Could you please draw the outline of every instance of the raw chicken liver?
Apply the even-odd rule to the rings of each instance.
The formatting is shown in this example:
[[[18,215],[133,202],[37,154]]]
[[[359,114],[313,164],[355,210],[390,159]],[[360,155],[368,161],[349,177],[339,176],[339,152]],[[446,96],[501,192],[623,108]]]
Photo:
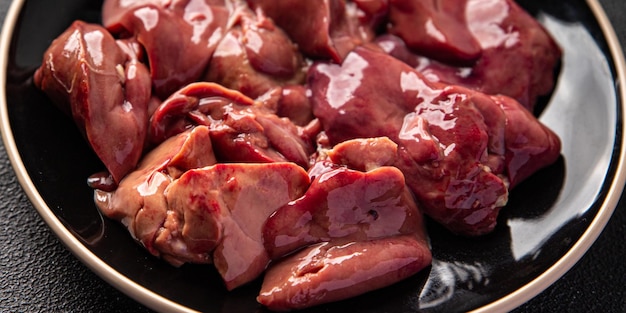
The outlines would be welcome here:
[[[490,232],[495,225],[498,212],[507,202],[509,186],[513,186],[530,173],[555,161],[560,152],[560,143],[555,134],[542,125],[515,100],[502,96],[489,96],[468,89],[428,81],[423,75],[404,63],[380,51],[359,47],[348,55],[342,65],[320,62],[311,68],[308,79],[312,93],[311,99],[315,115],[320,119],[331,145],[358,138],[387,137],[398,145],[397,154],[393,164],[404,173],[408,185],[415,194],[425,213],[455,232],[466,235],[480,235]]]
[[[265,14],[273,19],[278,26],[282,28],[298,46],[305,55],[314,58],[322,58],[331,59],[336,62],[341,62],[344,56],[357,45],[362,43],[362,39],[356,32],[346,11],[346,3],[342,0],[324,0],[312,1],[290,0],[246,0],[253,10],[259,9]]]
[[[150,138],[157,143],[170,136],[196,125],[205,125],[211,128],[211,136],[218,160],[222,162],[275,162],[290,161],[307,168],[309,163],[308,156],[313,150],[312,143],[305,132],[286,118],[280,118],[257,102],[238,92],[213,83],[193,83],[178,91],[161,104],[151,119]]]
[[[490,95],[503,94],[513,98],[532,111],[539,97],[549,95],[555,85],[555,79],[562,53],[561,49],[547,31],[531,16],[512,0],[442,0],[432,1],[410,0],[392,0],[390,18],[392,25],[390,32],[401,38],[388,34],[378,37],[375,41],[387,52],[417,69],[431,80],[468,87]],[[429,6],[428,10],[416,10],[422,6]],[[407,6],[415,10],[406,12]]]
[[[225,32],[230,13],[223,0],[175,0],[171,1],[151,0],[136,0],[132,1],[118,0],[109,0],[104,2],[102,17],[104,26],[112,33],[123,38],[136,38],[146,51],[155,94],[162,99],[167,97],[172,93],[182,87],[199,79],[203,74],[214,51]]]
[[[221,235],[213,253],[213,260],[229,291],[256,278],[266,269],[270,259],[263,245],[262,228],[265,221],[276,209],[301,196],[309,185],[309,178],[305,171],[293,163],[271,163],[267,164],[218,164],[214,166],[188,171],[167,188],[167,202],[172,213],[167,215],[169,220],[185,221],[191,238],[196,238],[193,234],[203,235],[208,229],[214,230]]]
[[[208,128],[203,126],[184,132],[165,141],[146,155],[136,169],[123,179],[116,190],[111,192],[95,190],[95,199],[100,211],[108,217],[121,221],[128,229],[132,236],[140,242],[152,254],[163,258],[174,265],[180,265],[185,262],[200,263],[211,263],[210,253],[216,245],[221,235],[214,227],[208,227],[211,221],[194,220],[175,223],[165,221],[171,218],[171,213],[166,200],[165,191],[172,181],[188,170],[215,164],[216,160],[213,154]],[[190,229],[189,224],[197,226]]]
[[[151,97],[149,70],[137,60],[136,50],[132,41],[117,41],[102,26],[76,21],[65,32],[55,39],[44,55],[43,63],[34,75],[34,84],[43,91],[64,111],[72,116],[78,127],[90,144],[92,148],[111,174],[114,180],[118,182],[135,167],[142,156],[147,129],[148,113],[148,103]]]
[[[554,162],[560,153],[560,140],[532,114],[536,101],[552,91],[562,51],[541,25],[511,0],[104,0],[101,26],[77,21],[52,43],[34,77],[34,83],[75,120],[108,172],[94,175],[87,180],[95,190],[95,203],[105,216],[120,221],[151,254],[179,267],[186,263],[213,264],[229,291],[265,275],[257,301],[272,310],[301,309],[358,295],[398,282],[427,268],[432,259],[422,212],[455,233],[473,237],[491,232],[512,188],[540,169]]]
[[[383,167],[364,172],[339,167],[330,170],[316,177],[304,195],[280,208],[267,220],[264,229],[264,238],[265,246],[271,258],[276,259],[308,245],[337,238],[346,240],[361,241],[421,231],[422,225],[421,214],[418,210],[411,194],[406,188],[403,174],[395,167]]]
[[[255,14],[248,8],[240,7],[231,19],[238,21],[228,31],[218,45],[209,64],[205,80],[218,83],[230,89],[235,89],[252,98],[257,98],[277,86],[302,84],[305,78],[304,60],[296,45],[289,38],[284,31],[276,26],[270,18],[264,16],[259,13]]]
[[[325,242],[311,246],[278,262],[268,269],[257,300],[272,310],[283,311],[305,308],[321,304],[345,299],[396,283],[419,272],[430,265],[432,257],[425,239],[412,235],[401,235],[367,241],[347,242]]]

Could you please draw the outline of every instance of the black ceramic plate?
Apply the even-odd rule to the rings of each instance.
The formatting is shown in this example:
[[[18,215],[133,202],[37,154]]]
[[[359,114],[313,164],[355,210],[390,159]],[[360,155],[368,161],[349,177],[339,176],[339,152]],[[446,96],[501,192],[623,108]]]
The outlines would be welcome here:
[[[544,24],[564,49],[563,67],[557,88],[540,118],[558,134],[563,142],[562,157],[556,164],[539,172],[515,189],[494,233],[477,239],[455,237],[433,223],[428,223],[434,257],[432,268],[396,285],[357,298],[311,309],[310,312],[404,312],[507,311],[530,299],[559,278],[580,258],[597,237],[614,210],[624,184],[623,164],[624,60],[614,34],[597,1],[523,0],[521,4]],[[31,76],[49,43],[76,19],[98,22],[101,0],[20,0],[14,2],[6,19],[1,42],[1,126],[4,143],[21,184],[42,217],[74,254],[108,282],[149,307],[159,311],[264,312],[254,299],[261,283],[257,282],[231,292],[226,291],[214,269],[209,266],[186,266],[174,268],[152,257],[134,242],[122,226],[101,216],[92,202],[92,192],[86,185],[86,178],[103,167],[82,139],[71,121],[54,108],[46,97],[32,86]]]

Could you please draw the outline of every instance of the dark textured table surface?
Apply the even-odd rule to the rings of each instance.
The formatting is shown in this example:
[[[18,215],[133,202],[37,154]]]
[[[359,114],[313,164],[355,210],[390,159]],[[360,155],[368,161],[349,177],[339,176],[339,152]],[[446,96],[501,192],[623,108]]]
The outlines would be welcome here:
[[[0,312],[149,312],[149,310],[107,284],[76,259],[60,242],[39,216],[18,183],[3,146],[0,147]],[[515,312],[626,312],[626,196],[620,203],[604,231],[584,257],[564,276],[542,293],[519,308]],[[626,47],[626,0],[600,0],[615,28],[623,47]],[[3,20],[11,1],[0,0],[0,19]]]

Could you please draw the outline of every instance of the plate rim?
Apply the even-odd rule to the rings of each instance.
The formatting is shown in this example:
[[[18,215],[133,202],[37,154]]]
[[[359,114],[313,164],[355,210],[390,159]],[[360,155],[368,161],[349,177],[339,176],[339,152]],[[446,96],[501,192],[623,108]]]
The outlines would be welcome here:
[[[471,311],[471,313],[508,312],[518,307],[541,293],[563,276],[583,257],[602,232],[613,214],[623,193],[626,180],[626,174],[624,170],[626,159],[625,153],[626,135],[622,132],[620,138],[616,138],[616,144],[619,139],[620,147],[615,170],[615,176],[609,187],[605,198],[589,226],[569,250],[557,261],[535,278],[515,291],[499,299],[484,306]],[[625,124],[626,113],[624,106],[626,102],[626,60],[615,31],[602,6],[598,0],[585,0],[587,4],[595,17],[605,38],[614,63],[618,83],[615,86],[617,93],[617,101],[622,104],[621,115],[616,116],[623,131]]]
[[[27,171],[18,150],[9,121],[6,93],[6,83],[9,51],[13,34],[24,4],[25,0],[13,0],[5,17],[0,36],[0,115],[0,131],[5,149],[18,181],[30,201],[44,221],[66,247],[84,264],[106,282],[133,299],[153,310],[163,312],[198,312],[156,293],[130,279],[105,262],[93,253],[70,232],[53,212],[39,193]],[[506,312],[513,310],[541,293],[569,271],[582,257],[597,239],[613,214],[621,197],[626,181],[626,174],[624,168],[626,161],[626,134],[621,134],[620,148],[616,164],[615,175],[609,186],[606,196],[589,226],[569,250],[558,260],[542,273],[526,284],[514,291],[494,301],[472,311],[473,313]],[[602,6],[598,0],[585,0],[600,27],[605,38],[615,67],[617,82],[615,87],[617,91],[617,99],[622,105],[621,115],[617,117],[621,128],[625,130],[626,116],[626,77],[626,60],[615,31]]]
[[[39,193],[27,171],[17,147],[10,124],[6,94],[8,59],[12,37],[23,7],[26,0],[12,0],[4,21],[0,35],[0,83],[0,131],[5,149],[12,167],[21,186],[30,201],[44,221],[70,252],[92,271],[109,284],[123,293],[151,309],[160,312],[178,312],[191,313],[198,312],[164,297],[135,282],[116,270],[93,253],[70,232],[53,212]]]

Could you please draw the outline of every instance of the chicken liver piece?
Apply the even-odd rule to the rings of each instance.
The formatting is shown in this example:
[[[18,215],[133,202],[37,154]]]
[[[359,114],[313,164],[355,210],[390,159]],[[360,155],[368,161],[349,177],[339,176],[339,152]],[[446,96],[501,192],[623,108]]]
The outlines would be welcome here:
[[[208,127],[198,126],[168,139],[150,152],[142,159],[137,169],[123,179],[116,190],[110,192],[96,189],[94,193],[95,203],[105,216],[122,222],[128,229],[132,236],[142,244],[150,253],[178,266],[185,262],[200,263],[211,263],[210,253],[220,239],[219,228],[207,221],[194,221],[194,225],[203,224],[202,228],[198,227],[189,232],[189,226],[183,221],[177,224],[166,222],[170,215],[165,193],[167,187],[184,172],[190,169],[207,166],[217,163],[213,154]]]
[[[432,255],[425,240],[415,235],[401,235],[367,241],[347,242],[325,242],[311,246],[270,266],[266,273],[257,301],[275,311],[286,311],[305,308],[321,304],[345,299],[394,284],[423,270],[431,263]]]
[[[231,17],[233,25],[228,31],[218,45],[209,64],[207,71],[204,77],[205,81],[215,82],[228,88],[235,89],[252,98],[257,98],[276,86],[302,84],[305,78],[304,61],[296,46],[282,30],[274,25],[273,21],[259,12],[255,15],[244,3],[244,7],[239,7]]]
[[[395,165],[404,173],[408,185],[415,194],[425,213],[455,232],[467,235],[480,235],[493,230],[499,209],[507,203],[509,183],[516,184],[530,173],[555,161],[560,154],[560,142],[554,133],[540,123],[530,114],[522,114],[519,110],[527,110],[509,97],[492,97],[461,87],[432,82],[424,78],[422,74],[404,63],[376,50],[360,47],[349,54],[341,65],[319,62],[308,72],[314,114],[319,118],[331,145],[358,138],[387,137],[398,145]],[[521,141],[528,145],[522,148]]]
[[[467,87],[492,95],[502,94],[514,98],[532,112],[539,97],[549,95],[555,85],[555,78],[562,54],[561,48],[543,26],[512,0],[465,0],[461,1],[449,0],[430,1],[440,5],[437,12],[416,11],[412,13],[400,10],[405,3],[415,6],[420,3],[429,1],[409,0],[392,1],[398,10],[392,9],[391,17],[400,16],[404,22],[398,23],[390,29],[390,34],[386,34],[376,39],[379,45],[390,54],[421,71],[428,79]],[[435,25],[439,17],[445,20],[453,18],[456,13],[445,10],[451,6],[459,8],[464,7],[464,18],[445,24]],[[474,51],[465,57],[451,58],[455,51]],[[424,25],[417,30],[404,27],[421,20]],[[412,35],[431,32],[431,36],[420,36],[414,39]],[[475,45],[469,41],[478,43],[479,52],[475,53]],[[430,23],[439,28],[428,31]],[[441,43],[432,45],[428,41],[436,42],[440,36]],[[467,40],[459,40],[455,36],[461,34]],[[416,46],[413,41],[423,42]],[[450,51],[442,53],[442,49]],[[402,38],[395,37],[394,33]],[[414,18],[426,14],[420,18]]]
[[[405,186],[404,175],[395,167],[380,167],[367,172],[362,172],[341,167],[337,167],[315,177],[306,193],[300,198],[293,201],[278,209],[266,222],[264,228],[264,240],[266,249],[272,259],[276,259],[301,248],[316,243],[341,238],[348,240],[362,241],[402,234],[415,233],[423,230],[422,219],[411,194]]]
[[[167,202],[170,210],[166,224],[171,220],[175,223],[181,223],[184,219],[187,234],[202,234],[208,231],[205,227],[217,227],[221,237],[213,253],[213,260],[226,285],[227,289],[231,290],[256,278],[265,270],[270,260],[263,246],[262,227],[265,221],[276,209],[301,196],[309,185],[309,178],[304,170],[293,163],[270,163],[266,164],[219,164],[209,167],[187,171],[166,189]]]
[[[71,115],[90,145],[117,183],[129,172],[134,169],[143,152],[148,122],[148,105],[151,95],[151,86],[149,73],[146,67],[138,61],[132,42],[115,40],[108,31],[99,25],[76,21],[52,43],[45,53],[41,67],[34,74],[34,84],[44,92],[65,112]]]
[[[230,13],[223,0],[136,0],[132,1],[120,0],[106,0],[103,5],[102,18],[104,26],[112,33],[122,38],[134,37],[142,45],[147,55],[155,94],[163,100],[180,88],[201,78],[218,43],[225,33]]]
[[[193,83],[178,91],[160,105],[152,117],[150,131],[150,138],[157,143],[170,136],[195,125],[205,125],[210,127],[215,152],[220,162],[280,162],[289,161],[294,162],[307,169],[309,162],[309,155],[313,150],[311,141],[301,127],[295,125],[286,118],[280,118],[259,103],[238,92],[213,83]]]

